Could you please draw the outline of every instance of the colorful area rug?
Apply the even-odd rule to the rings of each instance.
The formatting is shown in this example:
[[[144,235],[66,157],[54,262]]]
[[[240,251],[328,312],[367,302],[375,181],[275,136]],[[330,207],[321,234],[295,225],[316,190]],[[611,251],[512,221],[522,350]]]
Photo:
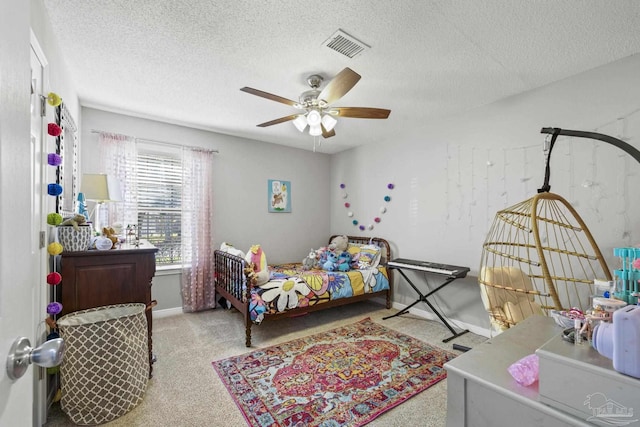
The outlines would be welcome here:
[[[367,318],[359,322],[307,337],[214,362],[214,367],[250,426],[258,427],[277,426],[361,426],[445,378],[447,374],[442,365],[454,358],[453,354],[377,324]]]

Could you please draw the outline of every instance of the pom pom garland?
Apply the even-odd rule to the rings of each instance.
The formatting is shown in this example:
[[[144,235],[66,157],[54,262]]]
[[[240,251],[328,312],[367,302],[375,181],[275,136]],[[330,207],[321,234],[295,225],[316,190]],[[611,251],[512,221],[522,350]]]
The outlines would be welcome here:
[[[62,101],[61,97],[57,94],[53,92],[50,92],[46,98],[49,105],[55,107],[59,106],[62,102]]]
[[[63,216],[57,213],[49,213],[47,216],[47,224],[52,226],[56,226],[63,222]]]
[[[62,132],[62,128],[58,125],[55,123],[49,123],[48,126],[48,134],[51,136],[55,137],[59,136]]]
[[[49,285],[53,285],[53,286],[57,285],[61,282],[62,278],[61,274],[57,272],[53,272],[48,274],[46,280]]]
[[[61,185],[54,183],[50,183],[52,184],[48,184],[48,188],[47,190],[49,195],[56,196],[60,195],[62,193],[63,189]]]
[[[47,250],[50,255],[54,256],[58,255],[63,252],[63,247],[60,243],[56,242],[53,242],[48,245]]]
[[[61,156],[56,153],[49,153],[47,157],[48,161],[48,164],[52,166],[58,166],[62,163],[62,159]]]
[[[355,219],[351,221],[353,225],[356,226],[362,231],[366,229],[371,230],[375,227],[372,223],[367,226],[363,225],[359,225],[359,221]],[[395,188],[395,185],[392,183],[387,184],[387,189],[392,190]],[[391,201],[391,197],[388,195],[384,196],[384,201],[388,203]],[[387,209],[385,206],[382,206],[379,211],[382,214],[386,213]],[[381,217],[375,217],[374,220],[375,223],[381,223]],[[344,207],[348,209],[352,206],[349,202],[345,202]],[[355,215],[352,211],[348,211],[347,216],[351,218]],[[346,187],[345,183],[341,183],[340,186],[341,189],[345,189]],[[342,197],[346,199],[348,195],[345,191]]]
[[[57,302],[52,302],[47,305],[47,313],[50,315],[56,315],[60,313],[62,311],[63,307],[61,303]]]

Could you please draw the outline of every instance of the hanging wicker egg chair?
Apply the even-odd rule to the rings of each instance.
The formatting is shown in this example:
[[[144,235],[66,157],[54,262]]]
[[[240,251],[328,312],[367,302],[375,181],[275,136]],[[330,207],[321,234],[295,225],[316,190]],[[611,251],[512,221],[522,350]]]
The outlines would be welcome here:
[[[611,274],[601,253],[586,225],[570,204],[559,195],[542,191],[534,197],[498,212],[483,247],[479,279],[482,301],[490,317],[492,325],[498,332],[506,329],[534,314],[548,315],[550,310],[567,310],[574,307],[586,310],[589,304],[589,296],[593,294],[594,279],[611,280]]]
[[[559,195],[550,193],[550,160],[555,141],[559,135],[599,140],[617,147],[629,154],[640,163],[640,150],[619,139],[599,133],[546,127],[540,132],[550,135],[545,170],[545,182],[534,197],[498,212],[484,244],[479,275],[482,301],[490,317],[492,326],[498,331],[506,329],[534,314],[549,315],[552,310],[566,310],[576,307],[583,311],[589,308],[589,296],[593,294],[595,278],[611,282],[612,275],[601,252],[584,222],[572,206]]]

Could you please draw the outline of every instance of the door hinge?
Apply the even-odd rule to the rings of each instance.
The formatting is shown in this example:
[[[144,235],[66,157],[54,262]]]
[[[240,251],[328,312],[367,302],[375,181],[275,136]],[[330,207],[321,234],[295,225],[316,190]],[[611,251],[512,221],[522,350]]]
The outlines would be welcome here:
[[[45,247],[46,245],[46,235],[45,231],[40,231],[39,234],[39,249],[41,249]]]
[[[46,115],[46,97],[41,95],[40,97],[41,105],[41,112],[40,110],[41,117],[45,117]]]

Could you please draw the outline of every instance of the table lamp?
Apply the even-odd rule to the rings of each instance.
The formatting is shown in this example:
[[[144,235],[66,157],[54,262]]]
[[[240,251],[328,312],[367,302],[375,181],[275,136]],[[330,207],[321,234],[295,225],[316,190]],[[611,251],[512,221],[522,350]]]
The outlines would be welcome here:
[[[122,201],[123,199],[118,180],[113,176],[105,174],[83,174],[81,191],[85,196],[86,200],[95,202],[94,215],[94,225],[97,233],[102,233],[102,228],[100,222],[101,207],[105,203]]]

